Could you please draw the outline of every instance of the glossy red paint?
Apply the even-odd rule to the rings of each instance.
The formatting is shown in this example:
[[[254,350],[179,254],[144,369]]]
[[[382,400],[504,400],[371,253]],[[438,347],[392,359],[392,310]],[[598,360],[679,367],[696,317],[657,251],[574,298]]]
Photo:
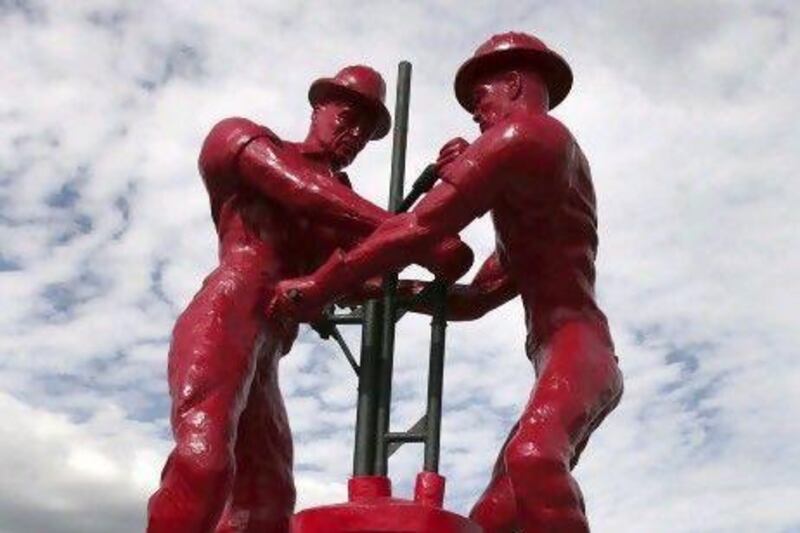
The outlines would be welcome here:
[[[472,112],[475,102],[474,97],[474,86],[476,79],[491,71],[499,69],[506,70],[524,66],[535,69],[546,85],[549,96],[549,108],[553,109],[566,97],[572,86],[573,76],[569,65],[559,54],[548,48],[544,42],[529,34],[517,32],[508,32],[492,36],[476,50],[472,58],[468,59],[458,70],[454,84],[457,99],[466,110]]]
[[[520,294],[529,331],[526,347],[537,377],[523,413],[500,452],[490,484],[470,514],[487,532],[537,531],[582,532],[589,530],[581,493],[570,473],[592,432],[619,401],[624,386],[605,316],[598,306],[594,294],[597,227],[595,196],[588,161],[567,127],[546,113],[569,90],[563,61],[532,36],[512,33],[493,36],[460,71],[457,86],[459,98],[480,124],[482,134],[467,147],[456,139],[444,147],[438,166],[441,180],[410,213],[393,216],[351,252],[336,254],[315,274],[279,283],[267,312],[269,316],[312,317],[322,305],[339,297],[370,276],[401,268],[422,255],[434,242],[459,231],[486,212],[491,212],[498,245],[471,285],[457,285],[450,293],[450,319],[472,319]],[[561,78],[552,74],[560,68]]]
[[[278,281],[311,272],[335,250],[350,248],[390,217],[387,212],[355,194],[342,170],[370,139],[378,138],[388,130],[388,113],[383,105],[384,83],[379,74],[366,66],[347,67],[334,78],[316,81],[308,95],[314,108],[308,136],[302,143],[286,142],[265,127],[239,117],[222,120],[207,135],[198,164],[210,198],[212,217],[219,235],[219,263],[175,324],[169,355],[168,376],[172,401],[171,422],[176,444],[164,468],[160,487],[147,506],[149,533],[288,532],[296,495],[292,474],[292,439],[278,383],[277,365],[281,356],[290,350],[298,327],[277,316],[268,321],[262,312]],[[456,238],[446,238],[422,255],[420,263],[446,276],[458,276],[470,267],[472,252]]]
[[[375,140],[382,138],[388,133],[391,123],[391,118],[388,110],[384,104],[386,88],[383,78],[371,68],[359,65],[345,67],[332,78],[321,78],[312,83],[309,89],[308,98],[312,105],[316,105],[332,98],[342,98],[355,100],[368,107],[372,108],[377,116],[374,133],[371,138]]]
[[[443,477],[431,472],[422,472],[417,475],[414,501],[392,497],[390,479],[380,476],[367,476],[351,478],[348,484],[349,502],[309,509],[296,514],[292,524],[292,533],[375,533],[379,532],[408,533],[481,533],[481,528],[473,521],[442,509],[445,481]]]

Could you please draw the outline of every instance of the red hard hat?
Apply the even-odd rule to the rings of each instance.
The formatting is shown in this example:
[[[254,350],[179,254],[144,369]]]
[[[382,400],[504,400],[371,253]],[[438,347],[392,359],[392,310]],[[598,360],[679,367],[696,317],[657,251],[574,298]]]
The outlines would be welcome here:
[[[556,107],[566,96],[571,88],[573,79],[571,70],[565,60],[558,54],[551,50],[539,39],[529,34],[518,32],[508,32],[493,36],[479,47],[471,58],[462,65],[456,74],[455,85],[456,96],[460,104],[469,111],[473,112],[472,91],[476,78],[482,74],[497,68],[511,68],[523,65],[527,65],[537,70],[548,88],[550,109]]]
[[[312,106],[325,99],[345,96],[367,105],[376,111],[377,121],[376,129],[372,137],[373,140],[384,137],[390,129],[391,119],[389,112],[384,103],[386,90],[385,82],[380,74],[372,68],[363,65],[347,66],[341,70],[332,78],[321,78],[313,82],[309,90],[308,97]]]

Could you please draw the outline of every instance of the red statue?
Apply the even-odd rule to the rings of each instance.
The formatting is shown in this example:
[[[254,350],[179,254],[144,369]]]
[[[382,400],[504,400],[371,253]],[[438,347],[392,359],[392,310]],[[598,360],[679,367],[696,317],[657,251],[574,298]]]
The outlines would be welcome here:
[[[161,486],[149,501],[148,531],[152,533],[260,532],[288,532],[295,499],[292,471],[292,440],[278,383],[277,366],[280,356],[288,352],[296,335],[296,326],[276,315],[277,320],[266,320],[263,310],[281,280],[313,272],[334,250],[351,247],[387,220],[390,214],[353,193],[343,171],[370,139],[381,139],[389,130],[390,116],[384,105],[385,83],[379,74],[366,66],[353,66],[313,83],[308,94],[313,110],[308,138],[298,143],[284,141],[268,129],[243,118],[227,118],[216,125],[205,140],[198,164],[210,198],[212,215],[219,237],[219,264],[175,324],[169,356],[168,380],[172,400],[171,421],[176,445],[163,469]],[[456,279],[470,267],[473,258],[469,248],[456,238],[445,238],[418,255],[418,262],[447,279]],[[351,294],[373,294],[375,283],[359,288],[355,282]]]
[[[565,98],[572,84],[572,73],[564,60],[535,37],[518,32],[492,36],[459,70],[454,83],[458,100],[480,125],[481,135],[471,145],[458,138],[444,146],[437,164],[441,181],[410,213],[397,215],[383,222],[375,232],[348,253],[338,251],[314,274],[278,283],[266,315],[290,325],[287,316],[302,320],[313,317],[324,304],[340,298],[370,276],[396,270],[423,256],[430,247],[446,236],[456,234],[477,217],[491,211],[498,245],[470,285],[452,287],[449,298],[450,319],[474,319],[519,294],[524,305],[529,334],[526,349],[538,375],[527,405],[499,454],[491,482],[470,515],[488,532],[588,532],[582,493],[570,473],[592,432],[616,406],[623,392],[622,378],[605,316],[595,301],[594,289],[597,240],[595,197],[588,162],[568,129],[547,112]]]

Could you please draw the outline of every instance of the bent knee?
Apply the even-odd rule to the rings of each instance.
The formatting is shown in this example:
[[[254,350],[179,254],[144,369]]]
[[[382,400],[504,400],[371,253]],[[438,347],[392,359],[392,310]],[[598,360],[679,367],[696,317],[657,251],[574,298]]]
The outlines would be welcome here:
[[[504,453],[504,462],[509,475],[530,475],[538,477],[547,477],[568,472],[568,458],[565,452],[552,448],[548,450],[540,447],[538,443],[528,440],[516,442],[512,439]]]
[[[566,462],[571,454],[570,436],[568,432],[568,425],[563,423],[558,411],[550,406],[544,406],[540,409],[527,410],[520,419],[516,432],[509,440],[503,451],[503,456],[506,467],[525,467],[530,464],[544,465],[552,463]]]
[[[183,479],[193,491],[212,494],[220,491],[227,493],[231,487],[235,473],[235,459],[228,443],[214,443],[196,435],[189,435],[184,439],[179,441],[169,461],[169,468],[173,474]]]

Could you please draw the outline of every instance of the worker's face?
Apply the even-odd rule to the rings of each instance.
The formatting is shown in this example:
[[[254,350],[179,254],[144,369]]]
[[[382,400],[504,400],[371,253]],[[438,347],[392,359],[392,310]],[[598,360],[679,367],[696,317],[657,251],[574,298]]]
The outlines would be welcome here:
[[[331,99],[319,105],[314,114],[313,119],[316,136],[329,154],[336,168],[342,168],[350,164],[371,138],[377,125],[375,111],[350,100]]]
[[[517,72],[488,73],[478,79],[473,89],[473,120],[479,124],[482,133],[506,116],[510,110],[512,102],[516,99],[520,91],[520,78]]]

